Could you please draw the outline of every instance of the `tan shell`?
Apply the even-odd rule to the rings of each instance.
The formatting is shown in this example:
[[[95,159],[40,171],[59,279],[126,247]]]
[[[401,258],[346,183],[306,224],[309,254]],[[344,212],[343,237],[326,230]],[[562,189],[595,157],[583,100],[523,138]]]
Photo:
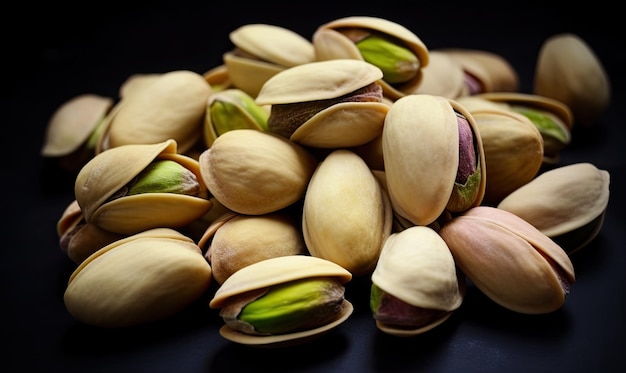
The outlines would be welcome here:
[[[486,295],[495,302],[508,309],[524,314],[537,314],[553,312],[562,306],[569,291],[569,285],[575,282],[574,268],[566,252],[552,240],[523,219],[505,210],[487,206],[477,206],[445,223],[439,232],[453,254],[456,263],[465,275]]]
[[[464,277],[458,276],[455,262],[451,252],[441,237],[432,228],[421,226],[413,226],[392,235],[386,240],[376,267],[372,275],[372,282],[387,293],[411,305],[426,309],[449,311],[443,317],[430,324],[417,329],[397,329],[377,321],[377,327],[389,334],[403,336],[421,334],[439,325],[449,318],[454,310],[461,306],[464,296]]]
[[[228,69],[225,64],[221,64],[210,69],[206,71],[202,74],[207,82],[211,86],[212,92],[217,92],[221,91],[225,89],[233,88],[233,86],[229,74]]]
[[[41,152],[42,156],[47,157],[59,157],[71,154],[84,144],[108,112],[113,107],[113,99],[107,97],[94,94],[81,94],[63,103],[53,114],[48,123],[46,131],[46,135]]]
[[[302,228],[306,245],[311,255],[329,260],[342,266],[356,276],[370,274],[374,269],[384,242],[391,232],[392,224],[392,211],[387,195],[365,162],[355,153],[345,149],[339,149],[330,153],[318,166],[309,183],[305,196],[302,217]]]
[[[459,63],[454,58],[443,52],[430,50],[429,55],[429,64],[422,69],[422,79],[421,83],[417,88],[414,93],[419,94],[428,94],[440,96],[452,99],[468,95],[465,83],[465,76],[464,71]]]
[[[459,48],[442,48],[437,51],[444,53],[453,58],[458,62],[466,73],[477,79],[481,87],[481,93],[488,92],[515,92],[519,90],[519,78],[516,70],[504,57],[496,53],[484,50]]]
[[[414,52],[420,62],[421,69],[429,65],[429,53],[428,49],[419,37],[406,27],[395,22],[382,18],[366,16],[350,16],[331,21],[318,27],[312,38],[317,60],[348,59],[364,60],[354,42],[353,42],[340,32],[340,28],[359,28],[387,34],[404,42],[408,48]],[[397,86],[389,84],[383,80],[380,81],[386,95],[394,100],[407,94],[414,92],[421,82],[423,73],[419,72],[410,82]]]
[[[126,98],[138,92],[141,94],[142,91],[160,78],[163,75],[159,73],[139,73],[129,76],[121,85],[119,91],[119,97],[122,99]]]
[[[605,170],[598,169],[594,164],[584,162],[563,166],[544,172],[528,183],[511,193],[498,204],[498,208],[504,209],[524,219],[548,236],[554,239],[587,225],[605,213],[609,199],[610,174]],[[578,241],[575,247],[566,248],[570,254],[588,243],[598,234],[601,224],[584,239]]]
[[[195,302],[207,289],[211,280],[211,268],[192,240],[171,229],[163,228],[155,228],[117,241],[101,249],[84,260],[71,275],[64,296],[64,303],[70,314],[80,322],[100,327],[111,328],[119,328],[133,326],[163,319],[174,315]]]
[[[217,221],[207,229],[207,235],[202,238],[201,243],[210,241],[205,256],[211,265],[215,281],[221,285],[231,274],[248,265],[273,257],[288,255],[308,254],[301,231],[300,219],[286,212],[282,211],[260,215],[251,215],[229,214],[229,218],[224,221]]]
[[[300,279],[314,277],[336,277],[343,285],[352,279],[350,272],[335,263],[324,259],[306,255],[290,255],[267,259],[247,266],[232,274],[218,289],[209,304],[210,308],[221,308],[232,297],[251,291],[268,287]],[[223,337],[237,343],[252,345],[273,346],[290,345],[304,342],[312,338],[316,338],[341,324],[351,315],[353,308],[349,301],[344,300],[344,306],[341,313],[337,315],[336,321],[321,327],[301,332],[278,335],[262,336],[246,334],[232,330],[229,326],[225,325],[219,331]]]
[[[196,175],[201,187],[201,193],[206,194],[206,187],[202,181],[198,162],[191,158],[177,153],[174,139],[155,144],[138,144],[121,146],[107,150],[97,155],[83,167],[77,176],[74,189],[75,197],[83,212],[86,221],[112,232],[124,234],[133,234],[147,229],[159,227],[181,227],[201,217],[208,212],[212,205],[208,199],[173,193],[146,193],[118,198],[107,202],[107,199],[128,183],[155,159],[170,159],[182,164]]]
[[[108,148],[131,144],[148,144],[159,143],[169,139],[177,140],[179,153],[187,153],[197,142],[202,133],[202,126],[208,98],[211,92],[211,88],[202,75],[186,70],[169,71],[159,76],[146,87],[136,89],[134,93],[124,97],[120,103],[120,108],[110,122],[106,130],[107,144]]]
[[[223,61],[233,85],[254,97],[258,94],[264,82],[277,73],[287,68],[315,61],[315,55],[312,43],[297,33],[288,29],[279,26],[267,24],[246,24],[229,33],[230,40],[233,44],[250,56],[240,56],[231,51],[223,54]]]
[[[563,33],[554,35],[545,40],[538,54],[535,70],[533,90],[535,94],[551,98],[563,103],[572,110],[575,122],[583,126],[593,125],[607,109],[611,99],[611,88],[608,76],[601,61],[588,44],[577,35],[569,33]]]
[[[309,180],[318,162],[305,148],[282,137],[266,132],[249,129],[230,130],[218,137],[210,148],[204,151],[199,158],[201,176],[209,191],[222,205],[231,210],[242,214],[259,215],[276,211],[292,204],[304,196]]]

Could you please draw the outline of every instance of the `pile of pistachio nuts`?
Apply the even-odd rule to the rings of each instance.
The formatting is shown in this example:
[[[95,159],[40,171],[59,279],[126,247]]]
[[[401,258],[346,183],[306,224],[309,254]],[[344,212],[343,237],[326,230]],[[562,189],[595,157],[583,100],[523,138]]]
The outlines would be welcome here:
[[[183,70],[129,76],[115,98],[88,93],[70,99],[51,115],[41,156],[57,160],[59,167],[76,173],[74,199],[60,215],[57,227],[60,248],[76,265],[63,297],[67,310],[79,322],[106,328],[122,328],[161,320],[175,315],[206,296],[223,319],[219,334],[231,341],[248,345],[279,346],[305,342],[349,321],[353,308],[345,284],[356,277],[370,278],[372,326],[394,336],[412,336],[426,332],[445,322],[462,304],[469,281],[494,302],[516,313],[545,314],[561,308],[576,278],[570,256],[587,245],[600,232],[609,197],[609,173],[590,163],[560,164],[559,153],[570,143],[573,126],[593,126],[606,109],[611,95],[608,77],[591,48],[575,34],[558,34],[546,40],[538,54],[533,93],[520,93],[517,73],[505,58],[488,51],[467,49],[428,49],[416,34],[404,26],[382,18],[353,16],[321,24],[310,40],[290,30],[270,24],[246,24],[229,33],[234,49],[223,54],[223,63],[203,73]]]

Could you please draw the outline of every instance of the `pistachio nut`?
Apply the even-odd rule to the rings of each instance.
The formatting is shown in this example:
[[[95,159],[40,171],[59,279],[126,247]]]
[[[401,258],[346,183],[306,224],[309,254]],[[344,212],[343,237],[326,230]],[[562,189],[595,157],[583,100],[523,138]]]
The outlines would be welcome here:
[[[54,158],[58,160],[61,167],[69,171],[77,171],[96,154],[96,145],[101,135],[102,122],[113,106],[113,99],[95,94],[81,94],[70,99],[57,108],[51,117],[47,125],[44,143],[41,149],[41,156],[48,158]]]
[[[344,284],[352,279],[350,272],[331,261],[307,255],[286,255],[267,259],[248,265],[235,272],[218,288],[209,304],[210,308],[219,308],[225,324],[219,331],[223,337],[237,343],[256,346],[275,347],[303,343],[326,333],[337,327],[349,317],[353,310],[352,304],[344,297],[345,291]]]
[[[304,199],[302,218],[302,227],[305,243],[311,255],[332,261],[347,269],[355,276],[370,274],[376,264],[385,239],[391,233],[392,223],[392,211],[387,195],[363,159],[353,152],[346,149],[336,149],[321,161],[310,180]]]
[[[519,77],[517,72],[508,60],[501,55],[490,51],[466,48],[442,48],[437,51],[444,53],[452,58],[460,64],[465,74],[466,94],[471,95],[488,92],[515,92],[519,90]]]
[[[267,132],[250,129],[238,129],[226,132],[217,138],[211,147],[205,150],[199,157],[201,176],[209,191],[221,204],[234,212],[251,215],[260,215],[280,210],[293,204],[304,196],[307,186],[317,164],[317,160],[303,147],[283,137]]]
[[[411,336],[423,333],[434,328],[447,320],[462,303],[465,291],[465,276],[458,271],[453,257],[444,240],[432,228],[421,226],[412,226],[388,237],[384,244],[378,263],[371,277],[372,281],[370,307],[378,328],[385,333],[397,336]]]
[[[271,77],[284,69],[315,61],[314,49],[311,42],[292,30],[275,25],[251,23],[241,26],[230,33],[229,38],[236,48],[223,54],[223,62],[227,69],[232,87],[240,89],[253,97],[257,96],[264,83]]]
[[[170,317],[190,306],[204,294],[211,282],[211,269],[197,245],[189,238],[170,228],[154,228],[116,241],[95,252],[82,262],[71,275],[63,299],[67,310],[74,318],[82,323],[105,328],[124,328],[157,321]]]
[[[564,248],[568,254],[572,254],[588,244],[591,240],[597,236],[602,226],[609,199],[609,193],[610,175],[608,171],[599,169],[593,164],[585,162],[561,166],[545,172],[539,175],[530,182],[514,191],[502,200],[497,207],[510,212],[524,219]]]
[[[150,144],[132,144],[116,147],[98,154],[81,169],[76,178],[74,191],[76,199],[84,215],[85,221],[111,232],[123,234],[134,234],[151,228],[164,227],[176,228],[184,226],[201,217],[209,211],[212,205],[208,197],[207,189],[201,178],[199,162],[177,152],[175,140],[168,140],[162,143]],[[133,189],[133,185],[145,170],[150,168],[156,162],[166,161],[175,170],[164,168],[168,175],[163,180],[160,176],[158,166],[155,173],[145,179],[153,180],[156,184],[138,194],[129,194],[128,191]],[[171,183],[172,176],[175,184],[173,190],[164,187]],[[141,191],[139,186],[134,188]],[[184,190],[188,193],[179,193]]]
[[[511,212],[491,206],[477,206],[450,220],[441,227],[439,234],[447,244],[459,268],[475,286],[494,302],[512,311],[527,314],[541,314],[555,311],[563,305],[571,286],[575,281],[574,268],[567,253],[551,239],[529,223]]]
[[[268,121],[268,130],[303,145],[322,148],[332,148],[356,146],[364,144],[372,140],[381,133],[385,116],[389,108],[387,104],[382,102],[382,89],[377,82],[382,76],[382,70],[364,61],[346,59],[314,62],[289,68],[275,75],[264,84],[256,99],[258,105],[271,105]]]
[[[231,80],[229,74],[228,69],[225,64],[221,64],[214,67],[206,71],[202,74],[205,79],[210,86],[212,92],[218,92],[227,89],[234,88]]]
[[[261,215],[245,215],[233,213],[227,213],[223,218],[217,219],[208,227],[198,244],[202,248],[206,248],[205,256],[211,265],[214,280],[221,285],[232,274],[243,267],[262,260],[278,256],[308,254],[301,231],[300,218],[284,210]]]
[[[533,86],[533,92],[538,95],[548,97],[563,103],[572,110],[575,122],[585,127],[593,126],[608,107],[611,97],[611,88],[609,78],[601,61],[590,46],[580,36],[570,33],[560,33],[547,38],[542,45],[537,56]]]
[[[229,88],[211,94],[208,101],[204,123],[203,133],[205,146],[210,147],[218,136],[230,130],[237,129],[248,128],[263,131],[267,130],[267,123],[269,115],[269,108],[257,105],[252,97],[240,89],[233,88]]]
[[[422,80],[420,84],[413,93],[420,94],[429,94],[454,99],[469,95],[465,79],[465,73],[459,62],[452,57],[445,53],[437,50],[431,50],[429,53],[429,64],[422,68]]]
[[[455,101],[443,97],[424,94],[413,94],[401,98],[394,102],[385,119],[382,143],[386,178],[390,199],[395,212],[416,225],[430,225],[447,209],[458,212],[481,203],[485,191],[486,181],[482,174],[485,163],[482,142],[471,114]],[[460,133],[465,134],[461,140]],[[458,132],[461,124],[462,131]]]
[[[333,20],[318,27],[313,36],[312,40],[317,60],[321,61],[337,59],[352,59],[370,62],[382,70],[384,74],[380,82],[385,95],[393,100],[413,92],[420,85],[422,78],[422,71],[429,63],[429,53],[427,47],[417,35],[402,25],[387,19],[367,16],[350,16]]]
[[[135,90],[133,94],[123,97],[119,103],[119,109],[109,123],[103,136],[106,140],[105,149],[131,144],[150,144],[159,143],[169,139],[175,140],[178,145],[178,151],[182,154],[187,153],[197,142],[202,132],[202,126],[206,109],[207,101],[211,92],[210,86],[200,74],[186,70],[177,70],[161,74],[142,88]]]
[[[123,99],[132,95],[138,92],[142,92],[146,88],[159,79],[163,75],[160,73],[137,73],[130,76],[120,85],[119,92],[119,97]]]

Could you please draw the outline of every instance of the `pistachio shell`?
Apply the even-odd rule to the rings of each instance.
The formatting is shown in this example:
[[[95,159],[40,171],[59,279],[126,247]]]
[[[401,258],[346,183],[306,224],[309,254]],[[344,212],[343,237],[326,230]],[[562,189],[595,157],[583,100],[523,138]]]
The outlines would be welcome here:
[[[428,49],[419,37],[406,27],[390,20],[382,18],[367,16],[350,16],[331,21],[319,26],[312,38],[317,60],[350,59],[363,60],[356,44],[341,32],[342,29],[351,28],[361,29],[367,32],[380,33],[397,39],[414,53],[420,62],[420,69],[429,64],[429,54]],[[410,81],[397,85],[391,85],[383,80],[380,82],[387,96],[396,99],[414,91],[421,82],[422,75],[421,70]]]
[[[201,197],[206,191],[206,186],[200,181],[200,197],[168,193],[146,193],[123,197],[107,201],[110,197],[127,184],[155,159],[168,159],[176,161],[190,170],[201,180],[199,164],[194,159],[176,153],[176,143],[173,139],[154,144],[139,144],[119,146],[100,153],[84,166],[77,176],[74,189],[75,197],[83,212],[86,221],[112,232],[124,234],[132,234],[155,227],[181,227],[203,216],[212,206],[210,200]]]
[[[371,278],[373,283],[387,293],[413,306],[426,309],[448,311],[442,317],[429,324],[416,329],[401,329],[377,321],[377,326],[387,333],[394,335],[413,335],[420,334],[437,326],[449,318],[454,310],[462,304],[464,293],[464,277],[457,277],[457,271],[454,259],[445,242],[432,228],[420,226],[413,226],[392,235],[385,241],[379,260]]]
[[[504,209],[524,219],[546,235],[556,240],[561,236],[591,223],[604,213],[608,204],[610,177],[608,171],[601,170],[592,164],[584,162],[563,166],[544,172],[528,183],[514,191],[505,198],[498,204],[498,208]],[[568,253],[572,253],[586,244],[597,235],[600,227],[596,227],[589,236],[577,242],[575,247],[566,247]]]
[[[94,253],[81,263],[71,275],[64,296],[64,302],[68,311],[80,322],[106,328],[117,328],[133,326],[163,319],[171,316],[189,306],[200,297],[209,286],[211,278],[211,269],[198,248],[191,239],[167,228],[159,228],[140,233],[115,242]]]
[[[81,94],[63,103],[53,114],[48,123],[46,131],[46,136],[40,153],[45,157],[59,157],[71,154],[84,144],[100,122],[113,106],[113,101],[111,98],[94,94]]]
[[[376,264],[384,241],[391,231],[392,215],[391,206],[385,193],[365,162],[355,153],[345,149],[338,149],[329,154],[318,166],[309,183],[305,196],[302,217],[302,226],[305,243],[311,255],[332,261],[349,270],[353,275],[358,276],[371,273]]]
[[[583,126],[589,126],[594,124],[606,110],[610,102],[611,90],[610,81],[602,63],[589,45],[580,36],[570,33],[562,33],[551,36],[544,41],[538,54],[535,70],[534,85],[533,90],[535,94],[552,98],[565,104],[572,110],[575,122]]]
[[[428,94],[446,97],[452,99],[467,95],[467,89],[464,78],[465,78],[464,72],[460,64],[454,58],[443,52],[431,50],[429,54],[429,64],[422,69],[422,80],[420,84],[416,89],[414,93],[419,94]]]
[[[120,87],[119,93],[119,97],[123,99],[123,98],[128,97],[138,92],[142,92],[142,90],[149,86],[160,78],[163,75],[159,73],[149,73],[147,74],[134,74],[130,76],[124,81]]]
[[[304,196],[309,180],[318,162],[306,149],[297,144],[277,135],[252,129],[239,129],[226,132],[217,138],[211,147],[203,152],[199,158],[201,177],[213,196],[228,209],[242,214],[259,215],[276,211],[292,204]]]

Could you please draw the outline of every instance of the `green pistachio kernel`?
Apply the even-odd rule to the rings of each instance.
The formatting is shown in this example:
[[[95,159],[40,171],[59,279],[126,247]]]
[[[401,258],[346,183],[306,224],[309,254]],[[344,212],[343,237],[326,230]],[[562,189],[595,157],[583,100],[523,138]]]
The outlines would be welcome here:
[[[199,191],[199,184],[195,174],[177,162],[170,160],[155,160],[150,164],[129,184],[127,195],[132,195],[144,193],[171,193],[191,195],[197,195]]]
[[[420,63],[417,57],[411,50],[388,38],[376,35],[371,35],[357,42],[356,45],[360,52],[364,60],[380,68],[383,72],[383,79],[391,84],[402,83],[411,80],[418,72],[420,67]]]
[[[527,117],[536,126],[543,138],[553,138],[564,144],[569,142],[567,134],[561,125],[558,123],[556,118],[551,114],[545,111],[528,107],[516,106],[511,106],[512,110]]]
[[[228,131],[236,129],[252,129],[267,130],[267,121],[270,113],[262,107],[256,104],[253,98],[241,90],[235,89],[228,89],[220,92],[218,97],[213,100],[209,109],[213,125],[218,136]]]

